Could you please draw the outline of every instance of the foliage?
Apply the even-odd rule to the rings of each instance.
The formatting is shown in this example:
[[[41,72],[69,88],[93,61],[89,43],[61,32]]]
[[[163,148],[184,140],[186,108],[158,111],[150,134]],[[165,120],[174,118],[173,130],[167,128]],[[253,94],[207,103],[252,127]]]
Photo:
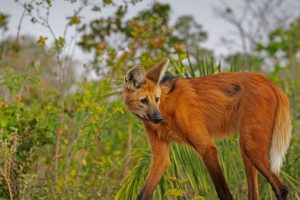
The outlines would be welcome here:
[[[257,50],[261,51],[265,51],[270,56],[272,56],[279,58],[277,53],[281,51],[283,55],[281,55],[282,57],[280,58],[294,59],[300,48],[300,43],[298,40],[300,33],[299,28],[300,30],[300,18],[299,18],[293,22],[290,26],[290,27],[285,29],[280,27],[272,31],[269,35],[268,39],[268,43],[264,45],[265,44],[258,43],[256,47]]]
[[[8,29],[8,20],[9,16],[8,15],[1,12],[0,13],[0,30],[3,29],[3,31],[7,31]]]
[[[13,159],[15,168],[9,167],[14,172],[8,184],[3,183],[7,177],[6,173],[1,174],[1,196],[9,198],[10,187],[14,186],[12,190],[13,196],[19,195],[24,186],[22,176],[37,176],[35,180],[25,186],[33,189],[32,197],[41,198],[46,197],[48,193],[55,199],[66,197],[81,198],[85,196],[97,197],[111,195],[113,187],[109,187],[108,181],[112,186],[118,182],[111,177],[123,172],[122,167],[127,161],[123,158],[128,152],[122,150],[138,140],[134,140],[127,143],[127,129],[137,132],[140,128],[132,123],[136,122],[125,112],[123,106],[119,99],[111,99],[108,104],[106,99],[110,97],[111,88],[107,81],[97,82],[90,82],[84,81],[78,84],[77,92],[67,95],[62,102],[57,102],[57,97],[52,93],[32,102],[26,102],[30,97],[31,93],[20,93],[20,88],[24,85],[25,79],[31,73],[19,75],[13,68],[4,68],[2,71],[1,88],[9,88],[8,92],[13,100],[1,99],[0,122],[1,143],[9,151],[9,148],[16,148],[11,156],[3,156],[1,164],[10,163]],[[116,119],[124,122],[120,125],[113,123]],[[31,82],[27,82],[28,88],[35,85]],[[12,138],[16,138],[13,144],[8,143]],[[46,88],[47,92],[51,92],[51,88]],[[95,176],[90,178],[91,173]],[[87,185],[90,189],[86,191]],[[113,143],[110,139],[114,138]]]
[[[225,61],[232,67],[234,66],[245,70],[248,69],[248,70],[257,72],[261,71],[261,68],[263,63],[263,59],[258,55],[253,55],[240,53],[236,53],[234,54],[233,54],[226,56]]]
[[[93,64],[95,70],[100,74],[106,67],[110,67],[114,72],[119,71],[123,72],[129,68],[127,67],[138,62],[142,63],[147,67],[153,66],[159,60],[163,57],[167,56],[177,55],[184,52],[187,48],[200,49],[205,50],[200,46],[201,42],[205,41],[207,37],[206,32],[202,30],[202,26],[197,23],[191,16],[183,16],[179,18],[174,25],[170,25],[170,13],[171,7],[167,4],[157,3],[152,4],[151,8],[141,11],[134,17],[127,19],[128,6],[119,6],[113,16],[94,20],[88,24],[84,24],[81,29],[84,33],[79,44],[85,51],[94,53]],[[213,54],[206,49],[207,57]],[[114,36],[120,38],[116,41],[112,42]]]

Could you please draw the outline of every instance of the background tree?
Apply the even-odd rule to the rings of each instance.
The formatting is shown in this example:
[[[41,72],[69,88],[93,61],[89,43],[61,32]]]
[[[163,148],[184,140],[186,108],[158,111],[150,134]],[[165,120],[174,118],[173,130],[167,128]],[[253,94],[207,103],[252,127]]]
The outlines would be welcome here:
[[[257,42],[258,43],[266,41],[270,32],[277,27],[286,27],[291,21],[295,20],[296,13],[298,12],[296,2],[285,0],[274,0],[270,1],[266,0],[261,1],[259,0],[250,1],[246,0],[239,2],[237,9],[233,9],[226,0],[222,0],[220,6],[216,6],[214,10],[217,15],[218,16],[233,27],[233,31],[228,36],[221,38],[222,43],[230,49],[231,48],[238,49],[243,53],[239,55],[239,60],[243,60],[244,65],[246,70],[251,70],[251,66],[256,64],[255,61],[261,57],[255,50]],[[253,57],[257,57],[258,58],[253,60]]]
[[[300,17],[290,24],[290,26],[286,28],[279,27],[270,32],[268,38],[267,42],[257,43],[256,47],[257,51],[265,55],[266,64],[273,66],[273,72],[270,77],[277,83],[281,83],[284,88],[288,91],[290,96],[294,96],[291,99],[291,103],[293,103],[295,111],[294,113],[299,113],[300,109],[299,105],[300,97],[300,78],[300,68],[299,70],[300,59],[299,55],[300,51],[300,44],[299,40],[300,36]],[[295,118],[299,118],[298,114]]]
[[[9,16],[7,14],[0,12],[0,30],[2,31],[2,35],[4,35],[4,34],[8,29],[8,22]]]
[[[144,63],[146,67],[150,67],[166,56],[173,57],[181,54],[187,51],[193,50],[193,57],[196,53],[196,49],[201,50],[203,57],[208,56],[212,56],[212,52],[201,47],[201,43],[207,39],[207,34],[197,22],[190,16],[182,16],[176,21],[174,25],[170,25],[170,7],[168,4],[154,3],[151,8],[141,11],[135,16],[129,19],[125,18],[128,10],[126,6],[119,6],[113,16],[94,20],[88,24],[82,26],[81,31],[84,33],[79,44],[86,52],[93,52],[94,55],[92,64],[97,73],[101,74],[105,73],[109,70],[114,73],[119,72],[123,74],[128,68],[134,64],[140,63]]]

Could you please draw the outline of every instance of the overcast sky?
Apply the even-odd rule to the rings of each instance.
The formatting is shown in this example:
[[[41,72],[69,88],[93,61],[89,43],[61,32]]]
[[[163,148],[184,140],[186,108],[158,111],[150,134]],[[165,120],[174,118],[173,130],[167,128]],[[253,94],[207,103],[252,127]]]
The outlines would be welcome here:
[[[213,8],[221,5],[220,0],[161,0],[158,2],[165,2],[170,4],[172,9],[171,14],[171,21],[174,22],[177,17],[181,15],[193,15],[197,22],[203,25],[203,29],[208,32],[208,39],[203,45],[213,50],[215,54],[218,55],[226,54],[230,51],[234,51],[239,48],[229,50],[222,45],[220,38],[229,34],[232,34],[233,28],[230,24],[219,18],[215,13]],[[66,23],[66,17],[73,14],[74,7],[62,0],[53,0],[53,5],[50,16],[50,23],[56,35],[58,36],[62,35],[64,27]],[[0,11],[10,15],[9,22],[9,33],[6,35],[16,35],[19,20],[22,13],[22,8],[12,0],[0,0]],[[49,30],[37,24],[33,24],[30,22],[30,18],[25,18],[22,27],[21,35],[22,34],[32,35],[36,37],[43,36],[51,37]],[[104,8],[101,14],[92,12],[89,10],[85,10],[82,14],[84,17],[84,21],[89,21],[101,15],[103,16],[111,14],[115,9],[109,8]],[[138,3],[134,6],[130,6],[128,15],[132,16],[142,9],[148,8],[156,1],[150,0],[143,0],[142,2]],[[234,9],[239,8],[241,0],[227,0],[226,2]],[[75,53],[75,57],[83,57],[85,56],[78,48]],[[296,0],[288,0],[292,2],[299,2]],[[123,2],[120,0],[116,0],[113,2]],[[70,36],[74,33],[71,31],[69,35]],[[48,42],[51,42],[50,38]]]

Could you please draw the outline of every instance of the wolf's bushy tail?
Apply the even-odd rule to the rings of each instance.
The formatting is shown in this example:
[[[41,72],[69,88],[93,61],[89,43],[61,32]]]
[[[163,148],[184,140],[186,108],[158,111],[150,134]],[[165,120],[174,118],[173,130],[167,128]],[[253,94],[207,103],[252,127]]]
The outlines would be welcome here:
[[[276,114],[274,122],[274,126],[271,145],[270,152],[271,171],[274,173],[279,174],[282,163],[285,155],[288,149],[291,137],[292,128],[290,116],[288,97],[279,89],[278,88],[273,86],[274,87],[274,91],[277,97],[277,102],[278,102]]]

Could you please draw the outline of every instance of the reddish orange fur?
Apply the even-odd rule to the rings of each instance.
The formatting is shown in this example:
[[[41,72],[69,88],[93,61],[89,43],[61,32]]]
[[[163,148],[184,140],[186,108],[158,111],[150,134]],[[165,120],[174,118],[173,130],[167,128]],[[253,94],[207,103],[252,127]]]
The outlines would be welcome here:
[[[176,83],[169,82],[159,85],[148,79],[149,73],[147,73],[145,82],[138,90],[132,91],[125,86],[125,102],[130,110],[139,109],[139,103],[133,99],[137,99],[141,96],[149,96],[149,109],[155,105],[153,99],[156,95],[160,95],[159,109],[163,118],[163,122],[156,124],[144,119],[143,120],[151,146],[153,155],[152,163],[149,172],[145,185],[138,199],[148,199],[162,176],[164,171],[169,166],[169,143],[174,141],[186,144],[191,146],[197,150],[203,159],[208,170],[214,182],[218,195],[220,199],[232,199],[224,178],[217,158],[216,149],[211,138],[227,135],[235,131],[239,132],[241,152],[243,157],[248,181],[248,199],[258,199],[257,180],[257,169],[269,180],[278,199],[286,199],[287,191],[277,175],[270,171],[270,166],[269,151],[271,144],[276,114],[279,107],[279,100],[281,103],[281,109],[288,111],[288,103],[287,98],[279,88],[274,85],[264,77],[256,73],[223,73],[200,78],[194,78],[188,79],[182,78],[178,78]],[[170,93],[170,88],[173,83],[174,88]],[[156,76],[151,71],[151,77]]]

